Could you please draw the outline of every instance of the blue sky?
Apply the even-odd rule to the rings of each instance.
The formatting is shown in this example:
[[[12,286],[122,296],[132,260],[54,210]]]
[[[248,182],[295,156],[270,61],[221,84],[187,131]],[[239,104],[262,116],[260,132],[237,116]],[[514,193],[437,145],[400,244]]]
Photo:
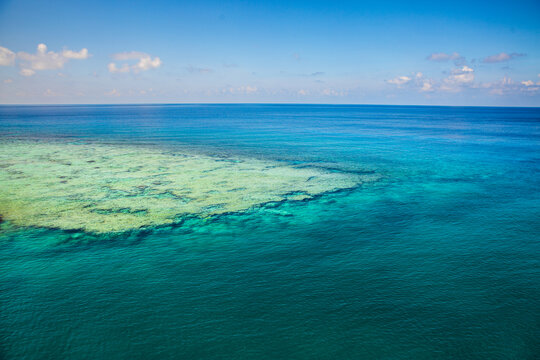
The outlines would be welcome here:
[[[0,103],[128,103],[251,102],[474,105],[540,106],[540,1],[489,2],[385,1],[269,1],[265,2],[223,1],[60,1],[0,1]]]

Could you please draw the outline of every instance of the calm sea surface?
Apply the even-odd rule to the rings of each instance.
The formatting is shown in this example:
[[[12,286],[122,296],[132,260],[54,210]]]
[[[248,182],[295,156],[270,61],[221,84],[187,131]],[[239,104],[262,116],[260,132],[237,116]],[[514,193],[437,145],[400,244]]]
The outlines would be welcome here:
[[[243,156],[295,164],[317,164],[324,169],[377,175],[377,180],[351,190],[324,194],[308,201],[287,201],[205,219],[192,218],[180,224],[118,234],[92,234],[41,228],[15,228],[4,222],[0,228],[0,359],[540,359],[540,108],[508,108],[286,105],[142,105],[138,106],[0,106],[0,142],[16,139],[134,144],[167,149],[186,149],[218,156]]]

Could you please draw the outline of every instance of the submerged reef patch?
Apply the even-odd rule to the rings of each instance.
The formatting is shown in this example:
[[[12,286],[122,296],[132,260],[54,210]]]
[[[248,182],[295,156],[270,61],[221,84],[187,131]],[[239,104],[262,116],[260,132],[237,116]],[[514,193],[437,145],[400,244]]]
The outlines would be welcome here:
[[[66,230],[81,230],[97,233],[126,231],[143,227],[171,224],[178,222],[185,216],[198,216],[202,217],[245,210],[264,203],[288,200],[304,200],[323,193],[357,186],[365,180],[362,176],[352,173],[329,171],[320,168],[300,167],[285,163],[255,159],[216,157],[183,151],[179,153],[156,148],[131,145],[83,144],[13,140],[0,142],[0,218],[15,225],[54,228]]]

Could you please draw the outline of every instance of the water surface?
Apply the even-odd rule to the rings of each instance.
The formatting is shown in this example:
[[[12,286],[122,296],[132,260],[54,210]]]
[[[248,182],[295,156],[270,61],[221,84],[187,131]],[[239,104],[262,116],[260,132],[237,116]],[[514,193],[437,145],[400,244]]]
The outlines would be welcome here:
[[[0,232],[0,353],[5,359],[81,358],[142,359],[220,359],[283,358],[306,359],[534,359],[540,355],[540,181],[540,110],[531,108],[488,108],[300,105],[143,105],[135,106],[0,106],[0,144],[25,143],[104,149],[143,149],[134,167],[149,163],[143,154],[194,154],[205,159],[242,159],[250,164],[277,164],[288,169],[363,178],[355,186],[338,186],[327,178],[314,196],[295,198],[309,177],[294,178],[273,202],[262,198],[236,210],[195,215],[120,232],[95,231],[3,221]],[[24,147],[14,154],[11,147],[10,162],[32,155]],[[265,194],[256,178],[246,195]],[[51,174],[37,172],[36,184]],[[268,189],[275,189],[281,183],[271,180]],[[1,194],[14,194],[4,187]],[[74,197],[62,201],[65,207]]]

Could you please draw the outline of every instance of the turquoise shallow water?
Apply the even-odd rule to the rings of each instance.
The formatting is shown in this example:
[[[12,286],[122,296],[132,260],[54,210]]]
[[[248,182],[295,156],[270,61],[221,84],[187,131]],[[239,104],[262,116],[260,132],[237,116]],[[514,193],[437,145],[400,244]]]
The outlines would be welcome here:
[[[219,156],[236,155],[295,164],[316,164],[324,169],[377,175],[377,180],[351,190],[325,194],[309,201],[287,201],[205,219],[189,218],[182,223],[120,234],[92,234],[51,229],[1,227],[0,236],[0,358],[207,359],[295,358],[300,359],[532,359],[540,357],[540,110],[520,108],[481,108],[277,105],[164,105],[156,106],[118,106],[0,107],[0,138],[132,144],[163,149],[187,149]]]

